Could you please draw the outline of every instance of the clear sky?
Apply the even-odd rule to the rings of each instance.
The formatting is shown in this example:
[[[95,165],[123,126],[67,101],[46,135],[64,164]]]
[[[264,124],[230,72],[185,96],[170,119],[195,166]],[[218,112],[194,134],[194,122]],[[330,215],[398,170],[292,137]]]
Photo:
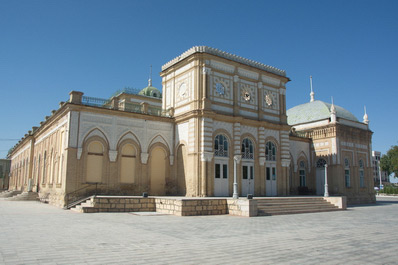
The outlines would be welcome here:
[[[366,104],[373,136],[373,149],[385,153],[391,145],[398,145],[397,91],[398,59],[398,0],[356,1],[352,0],[280,1],[215,1],[178,1],[70,0],[66,1],[42,0],[0,0],[0,90],[1,94],[0,113],[0,158],[5,157],[9,149],[33,126],[38,126],[60,102],[68,99],[68,93],[73,90],[82,91],[88,96],[107,98],[115,91],[124,87],[143,88],[147,85],[150,65],[153,65],[153,85],[161,89],[161,80],[158,74],[161,70],[161,66],[193,46],[204,45],[212,47],[285,70],[292,81],[287,84],[287,108],[310,101],[309,75],[312,75],[316,99],[331,102],[332,95],[335,104],[350,110],[361,122]]]

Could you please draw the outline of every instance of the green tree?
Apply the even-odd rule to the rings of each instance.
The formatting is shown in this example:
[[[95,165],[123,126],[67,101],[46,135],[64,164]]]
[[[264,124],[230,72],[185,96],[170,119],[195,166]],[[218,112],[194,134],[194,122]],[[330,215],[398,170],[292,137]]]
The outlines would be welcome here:
[[[387,172],[389,176],[391,173],[395,173],[395,177],[398,177],[398,146],[396,145],[394,146],[393,146],[388,150],[387,154],[382,156],[380,160],[380,166],[382,170]]]

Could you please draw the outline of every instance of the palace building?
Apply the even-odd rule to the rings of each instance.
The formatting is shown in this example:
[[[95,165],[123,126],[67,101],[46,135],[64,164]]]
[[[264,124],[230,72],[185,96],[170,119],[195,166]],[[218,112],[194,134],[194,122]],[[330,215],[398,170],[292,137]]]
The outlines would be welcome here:
[[[342,107],[316,100],[312,91],[310,102],[286,110],[286,85],[290,81],[285,71],[212,48],[204,46],[196,46],[162,66],[162,91],[152,86],[151,80],[146,88],[140,91],[125,89],[106,99],[87,97],[81,92],[71,91],[68,102],[61,102],[59,108],[22,138],[8,155],[11,160],[10,190],[32,191],[48,199],[50,203],[61,207],[65,205],[66,195],[73,193],[87,195],[95,188],[97,193],[111,195],[141,195],[144,191],[150,195],[200,197],[227,197],[252,195],[256,197],[300,195],[324,195],[325,174],[330,195],[347,196],[348,203],[367,203],[374,202],[371,144],[372,133],[369,128],[366,112],[362,122]]]

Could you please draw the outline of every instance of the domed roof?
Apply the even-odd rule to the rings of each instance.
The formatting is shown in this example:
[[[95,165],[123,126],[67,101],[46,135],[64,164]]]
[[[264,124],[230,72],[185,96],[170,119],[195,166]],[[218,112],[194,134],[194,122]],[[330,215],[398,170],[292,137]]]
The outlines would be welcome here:
[[[331,112],[331,106],[333,105],[319,100],[314,100],[314,101],[296,106],[288,110],[287,109],[288,123],[289,125],[293,125],[312,122],[330,118]],[[334,105],[336,113],[336,118],[341,118],[352,121],[358,122],[358,120],[352,113],[345,109],[339,106]]]
[[[162,96],[160,90],[152,86],[151,78],[150,80],[149,78],[148,86],[141,90],[138,94],[141,95],[153,97],[157,98],[161,98]]]

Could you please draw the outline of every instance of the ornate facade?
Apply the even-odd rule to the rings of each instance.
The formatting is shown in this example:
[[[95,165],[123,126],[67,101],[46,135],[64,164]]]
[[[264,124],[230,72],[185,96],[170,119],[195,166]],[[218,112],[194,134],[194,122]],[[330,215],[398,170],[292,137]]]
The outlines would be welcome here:
[[[367,124],[345,119],[337,115],[337,119],[313,120],[289,123],[286,108],[286,84],[290,81],[285,71],[204,46],[192,48],[162,67],[162,93],[150,84],[139,93],[124,90],[107,100],[84,97],[82,92],[71,92],[69,101],[60,105],[38,128],[34,127],[14,148],[10,154],[12,160],[10,189],[36,190],[43,197],[47,197],[52,204],[63,206],[70,194],[87,194],[95,188],[97,193],[117,195],[140,195],[147,191],[149,195],[208,196],[233,196],[235,176],[238,196],[286,196],[305,192],[309,194],[324,194],[321,169],[325,164],[329,165],[330,194],[347,195],[350,202],[374,202],[371,167],[371,133]],[[344,163],[349,159],[350,185],[346,185],[345,173],[347,168]]]

